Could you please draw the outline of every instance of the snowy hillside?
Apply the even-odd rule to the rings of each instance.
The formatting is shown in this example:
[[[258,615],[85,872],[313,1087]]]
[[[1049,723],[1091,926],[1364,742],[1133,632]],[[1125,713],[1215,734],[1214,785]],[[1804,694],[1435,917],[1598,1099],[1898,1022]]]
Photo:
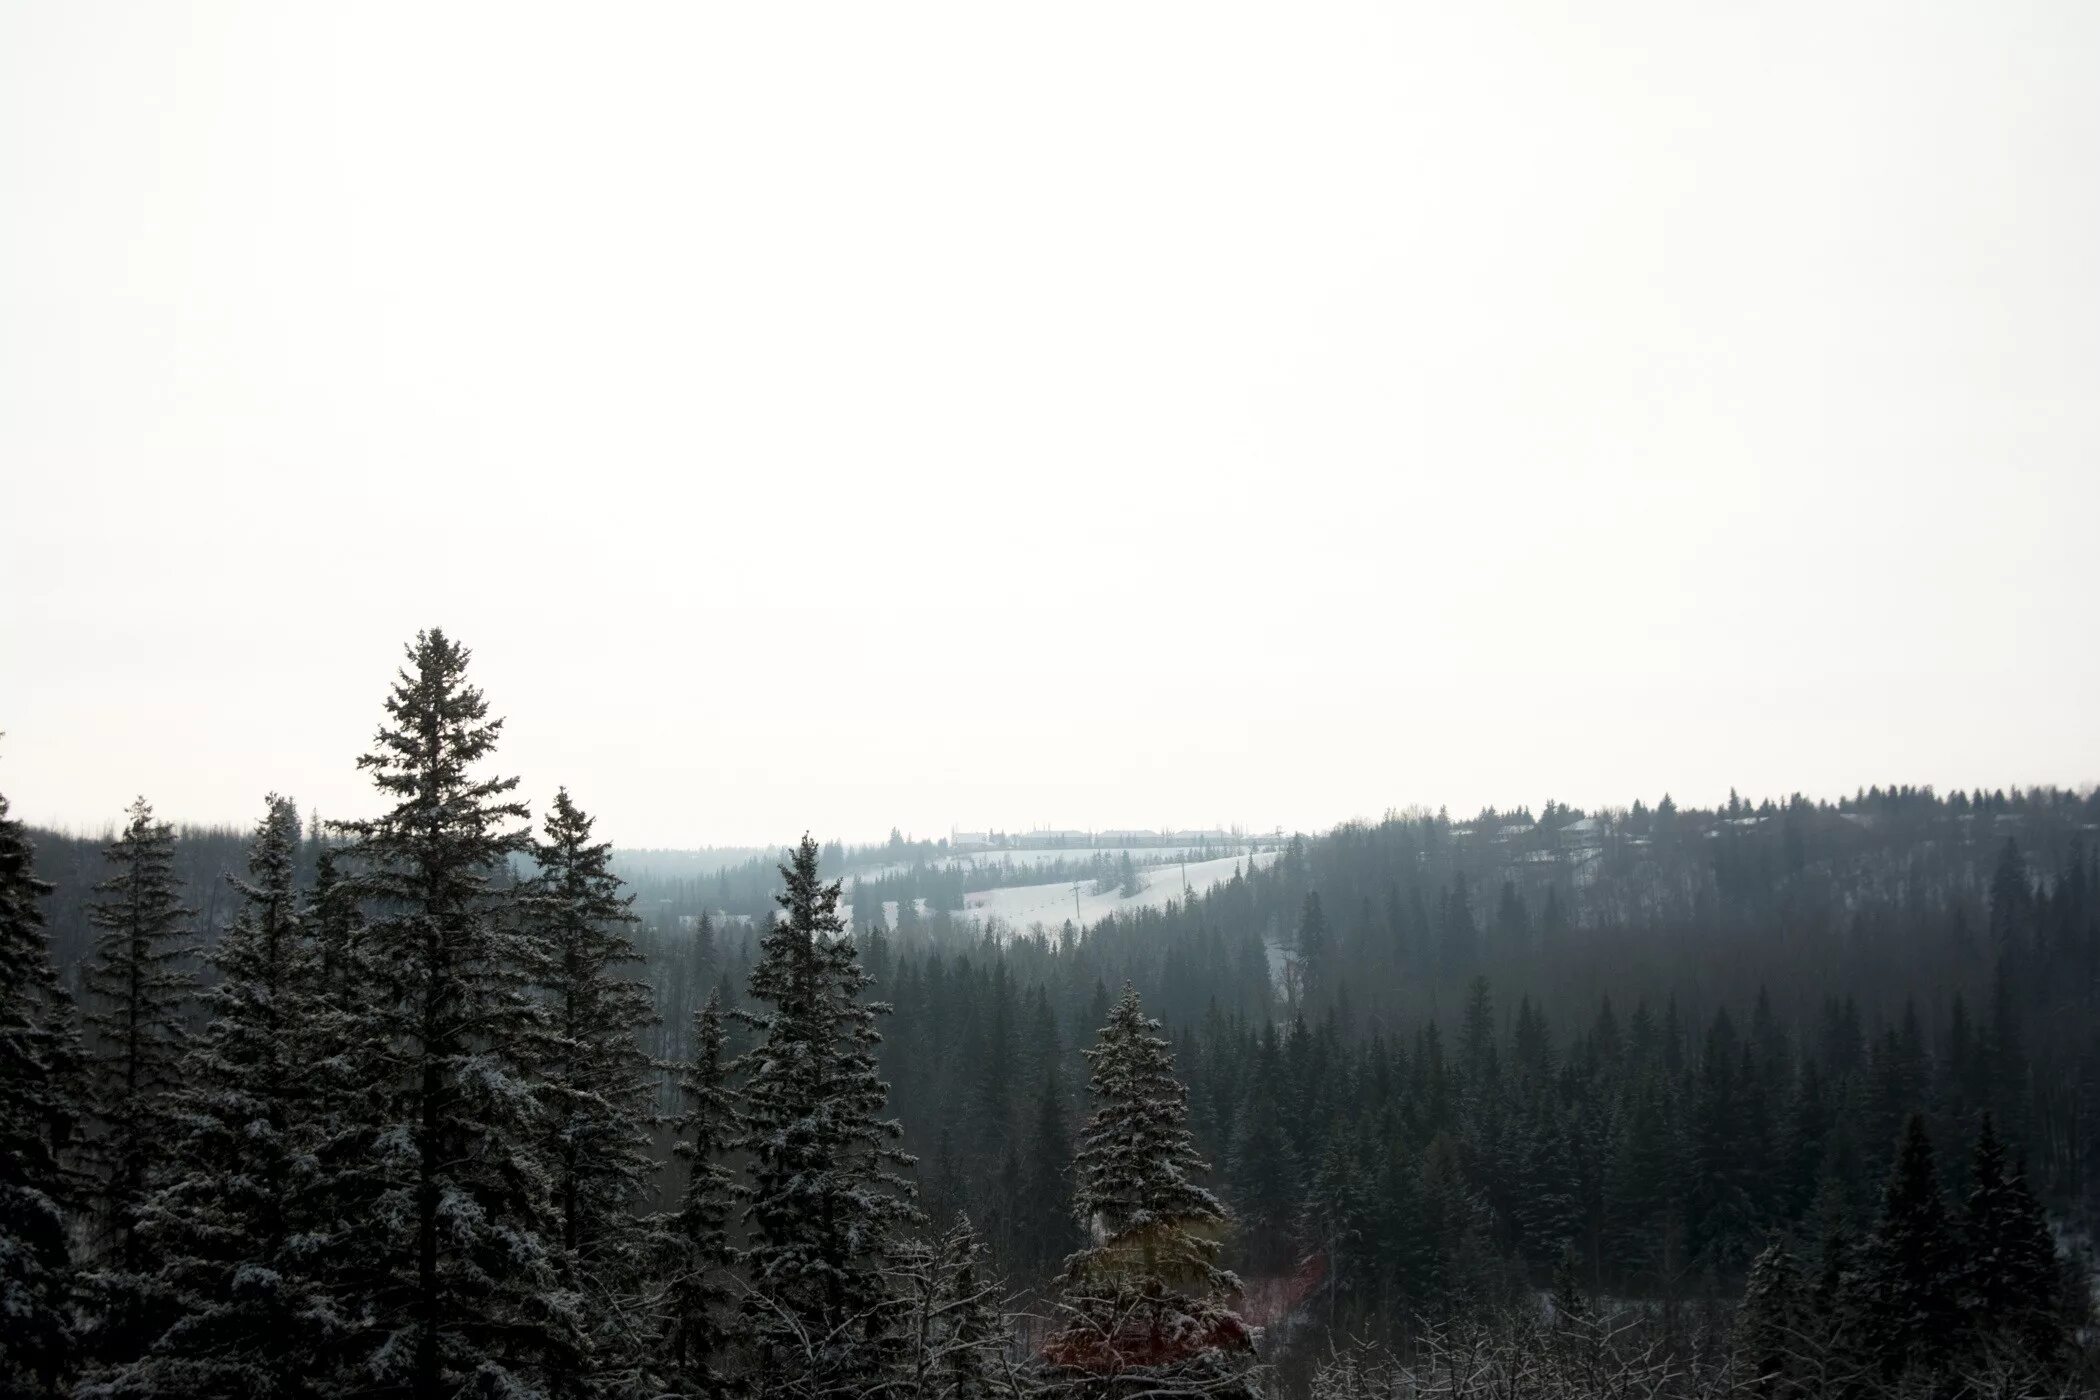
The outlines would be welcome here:
[[[997,922],[1009,929],[1056,928],[1068,919],[1085,928],[1111,915],[1141,908],[1157,908],[1183,896],[1184,890],[1200,894],[1231,879],[1235,868],[1264,868],[1278,856],[1272,851],[1216,858],[1198,862],[1145,867],[1140,870],[1141,890],[1126,897],[1117,888],[1096,894],[1093,884],[1067,882],[1013,886],[967,893],[961,917],[984,923]],[[895,900],[885,904],[884,921],[894,927],[898,911]]]

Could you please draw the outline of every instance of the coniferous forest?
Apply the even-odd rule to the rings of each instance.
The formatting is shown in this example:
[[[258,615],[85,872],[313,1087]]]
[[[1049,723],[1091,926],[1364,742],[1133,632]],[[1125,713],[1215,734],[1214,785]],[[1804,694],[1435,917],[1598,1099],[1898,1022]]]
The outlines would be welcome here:
[[[176,827],[141,797],[106,841],[32,829],[0,810],[0,1395],[95,1397],[992,1397],[2065,1396],[2097,1393],[2090,1234],[2100,1214],[2100,793],[1879,788],[1838,799],[1732,797],[1725,807],[1405,813],[1277,842],[1219,884],[1093,922],[1010,926],[963,917],[964,894],[997,878],[929,864],[922,848],[853,875],[850,850],[814,842],[697,872],[622,861],[581,793],[526,794],[504,771],[501,718],[455,639],[431,630],[411,643],[362,754],[372,815],[325,821],[270,793],[245,832]],[[1144,878],[1129,856],[1059,865],[1055,877],[1134,889]]]

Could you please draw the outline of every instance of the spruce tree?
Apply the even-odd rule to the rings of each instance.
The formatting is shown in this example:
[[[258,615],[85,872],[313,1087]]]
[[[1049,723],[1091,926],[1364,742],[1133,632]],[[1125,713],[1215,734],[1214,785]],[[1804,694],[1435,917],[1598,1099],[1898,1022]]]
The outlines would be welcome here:
[[[2008,1343],[2035,1361],[2047,1363],[2062,1353],[2066,1340],[2063,1324],[2063,1274],[2046,1217],[2021,1174],[2010,1169],[2004,1146],[1999,1142],[1989,1115],[1984,1115],[1972,1161],[1972,1185],[1960,1231],[1963,1248],[1960,1278],[1962,1309],[1988,1341]]]
[[[372,969],[355,882],[348,874],[349,858],[342,846],[327,844],[317,853],[315,882],[305,906],[305,927],[312,944],[312,984],[304,1013],[291,1027],[306,1074],[305,1141],[311,1159],[302,1237],[311,1276],[335,1307],[334,1330],[310,1363],[317,1374],[349,1379],[374,1347],[381,1321],[376,1302],[391,1293],[397,1247],[386,1232],[372,1228],[390,1185],[390,1156],[380,1150],[380,1133],[391,1131],[393,1083],[400,1073],[389,1038],[399,1019],[375,994],[382,982]]]
[[[1329,974],[1332,951],[1329,929],[1317,891],[1307,893],[1297,926],[1295,940],[1297,959],[1295,964],[1297,1003],[1300,1007],[1317,1007],[1323,999]]]
[[[1922,1116],[1911,1115],[1884,1191],[1879,1219],[1864,1252],[1861,1274],[1866,1340],[1886,1376],[1893,1377],[1910,1368],[1932,1373],[1947,1356],[1962,1327],[1957,1290],[1959,1261],[1955,1239],[1938,1182],[1932,1146]]]
[[[529,849],[525,806],[509,796],[517,781],[475,772],[494,750],[502,726],[466,675],[468,651],[435,629],[418,635],[392,689],[372,751],[358,760],[393,806],[377,818],[345,824],[353,840],[343,855],[370,916],[358,937],[385,1078],[369,1140],[376,1151],[374,1216],[367,1227],[380,1233],[379,1276],[373,1280],[374,1335],[364,1361],[369,1389],[430,1400],[460,1392],[532,1391],[547,1371],[574,1367],[579,1356],[579,1300],[562,1285],[543,1147],[545,1116],[534,1086],[522,1071],[543,1021],[528,981],[541,955],[516,918],[515,891],[500,882],[512,857]]]
[[[353,889],[341,873],[342,848],[331,844],[322,846],[317,855],[315,881],[311,896],[311,922],[317,962],[318,992],[324,997],[346,998],[364,985],[358,958],[362,920]]]
[[[23,826],[8,815],[8,799],[0,793],[0,1321],[0,1395],[57,1395],[71,1363],[75,1337],[69,1298],[72,1265],[67,1216],[77,1203],[76,1184],[60,1161],[84,1115],[82,1054],[72,999],[56,976],[38,900],[52,889],[34,874],[34,851]]]
[[[1387,1144],[1376,1157],[1376,1173],[1371,1182],[1372,1227],[1371,1254],[1378,1267],[1383,1307],[1389,1315],[1407,1317],[1422,1314],[1429,1297],[1434,1254],[1422,1211],[1420,1163],[1391,1131],[1382,1134]]]
[[[1055,1062],[1044,1068],[1042,1084],[1036,1096],[1032,1124],[1022,1168],[1016,1264],[1031,1287],[1042,1281],[1079,1244],[1079,1233],[1072,1219],[1070,1170],[1071,1148],[1064,1094]]]
[[[1303,1215],[1306,1239],[1324,1252],[1327,1262],[1324,1293],[1331,1321],[1336,1300],[1345,1293],[1362,1295],[1370,1290],[1376,1261],[1372,1252],[1374,1225],[1369,1187],[1352,1143],[1343,1132],[1332,1133],[1311,1180]]]
[[[1752,1264],[1735,1323],[1736,1357],[1740,1373],[1754,1395],[1775,1397],[1799,1395],[1800,1352],[1806,1339],[1807,1297],[1793,1257],[1784,1238],[1774,1239]]]
[[[1517,1227],[1519,1251],[1537,1268],[1550,1269],[1561,1256],[1564,1245],[1574,1238],[1581,1225],[1580,1189],[1573,1153],[1558,1110],[1548,1100],[1537,1103],[1528,1123],[1516,1126],[1514,1189],[1511,1222]]]
[[[728,1241],[728,1225],[736,1194],[734,1179],[721,1162],[737,1130],[737,1103],[729,1088],[719,997],[714,993],[694,1017],[691,1057],[679,1077],[684,1110],[676,1120],[674,1154],[686,1164],[687,1180],[678,1207],[662,1224],[665,1334],[662,1355],[667,1387],[676,1395],[718,1400],[730,1394],[733,1386],[721,1367],[728,1344],[727,1328],[734,1301],[729,1273],[735,1254]]]
[[[623,973],[641,961],[625,930],[636,921],[611,865],[611,844],[592,840],[593,821],[561,789],[544,821],[545,838],[532,849],[539,868],[523,897],[523,917],[538,964],[535,979],[548,1004],[548,1020],[537,1053],[538,1091],[543,1101],[542,1154],[549,1165],[564,1287],[580,1295],[590,1344],[573,1371],[559,1365],[552,1381],[556,1395],[581,1395],[635,1385],[650,1342],[630,1301],[643,1285],[651,1260],[641,1208],[653,1174],[654,1063],[642,1048],[640,1035],[657,1021],[650,986]]]
[[[186,1039],[185,1008],[196,978],[185,964],[195,949],[188,939],[193,912],[181,905],[174,869],[174,832],[154,818],[150,805],[139,797],[120,836],[104,852],[115,873],[96,887],[98,898],[89,905],[89,921],[98,931],[95,954],[83,978],[91,999],[87,1021],[98,1043],[92,1082],[97,1127],[84,1153],[93,1181],[93,1266],[82,1278],[90,1324],[85,1342],[94,1359],[113,1366],[137,1359],[168,1319],[165,1299],[158,1294],[150,1242],[140,1233],[141,1213],[164,1173],[175,1136],[174,1101]]]
[[[743,1256],[749,1288],[741,1312],[741,1337],[750,1354],[751,1383],[762,1393],[802,1396],[876,1389],[894,1369],[900,1341],[884,1276],[900,1232],[918,1222],[908,1183],[897,1173],[912,1160],[892,1145],[902,1136],[896,1122],[882,1118],[888,1091],[877,1070],[875,1014],[889,1008],[859,999],[868,982],[838,911],[840,886],[819,879],[817,845],[806,835],[781,874],[786,887],[776,899],[785,914],[764,932],[748,988],[757,1010],[735,1012],[757,1041],[736,1063],[743,1099],[742,1129],[733,1146],[750,1156],[750,1195],[744,1215],[752,1236]]]
[[[1292,1230],[1303,1195],[1299,1171],[1272,1085],[1261,1076],[1261,1062],[1257,1060],[1256,1079],[1241,1109],[1227,1164],[1228,1188],[1245,1236],[1247,1266],[1258,1273],[1275,1273],[1289,1267],[1294,1242]]]
[[[1252,1333],[1226,1303],[1239,1282],[1219,1266],[1219,1236],[1230,1222],[1222,1203],[1192,1179],[1207,1170],[1187,1126],[1187,1095],[1157,1022],[1145,1017],[1137,991],[1127,984],[1088,1056],[1094,1109],[1081,1136],[1074,1164],[1074,1211],[1092,1242],[1068,1260],[1059,1282],[1060,1327],[1046,1347],[1047,1379],[1055,1393],[1095,1400],[1161,1393],[1249,1397],[1257,1392]]]
[[[1460,1041],[1460,1062],[1464,1069],[1467,1091],[1477,1099],[1491,1094],[1498,1080],[1499,1072],[1491,986],[1486,976],[1475,976],[1469,985],[1467,1006],[1463,1018]]]
[[[323,1378],[313,1363],[332,1343],[340,1320],[317,1279],[309,1219],[316,1191],[310,1072],[301,1030],[313,1011],[319,969],[294,884],[300,818],[291,802],[272,793],[249,845],[246,879],[228,877],[242,905],[233,925],[206,957],[220,976],[201,998],[209,1022],[184,1057],[170,1117],[178,1134],[165,1185],[140,1207],[141,1232],[152,1240],[158,1263],[157,1284],[177,1316],[144,1356],[93,1387],[91,1394],[153,1396],[291,1396],[319,1393]]]
[[[1487,1239],[1492,1213],[1468,1183],[1461,1161],[1464,1150],[1449,1134],[1438,1133],[1423,1152],[1420,1171],[1420,1213],[1429,1256],[1425,1272],[1429,1281],[1426,1313],[1451,1318],[1501,1300],[1502,1282]]]
[[[1010,1144],[1014,1114],[1014,1086],[1019,1058],[1017,1037],[1018,1005],[1003,961],[994,967],[984,1003],[977,1008],[984,1033],[979,1053],[973,1056],[974,1074],[970,1107],[970,1134],[977,1145],[976,1158],[980,1168],[999,1162]]]

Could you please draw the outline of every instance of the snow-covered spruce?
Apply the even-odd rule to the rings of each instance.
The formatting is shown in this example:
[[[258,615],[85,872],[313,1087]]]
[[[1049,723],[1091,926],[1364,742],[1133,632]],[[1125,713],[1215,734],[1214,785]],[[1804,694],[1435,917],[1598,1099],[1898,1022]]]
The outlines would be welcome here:
[[[1164,1394],[1253,1397],[1259,1389],[1252,1333],[1226,1302],[1239,1281],[1218,1265],[1221,1235],[1229,1222],[1223,1203],[1192,1179],[1209,1169],[1196,1150],[1187,1120],[1186,1094],[1157,1021],[1145,1017],[1136,989],[1127,983],[1095,1045],[1087,1050],[1095,1108],[1082,1133],[1074,1165],[1074,1211],[1093,1242],[1067,1259],[1058,1283],[1058,1328],[1046,1348],[1045,1380],[1056,1394],[1096,1400]]]
[[[675,1154],[687,1164],[688,1177],[678,1207],[660,1222],[658,1236],[664,1258],[663,1335],[659,1363],[668,1390],[676,1395],[720,1400],[734,1389],[724,1370],[728,1326],[736,1297],[729,1270],[736,1256],[728,1241],[728,1225],[738,1192],[733,1177],[720,1162],[738,1129],[736,1098],[730,1091],[719,996],[713,993],[694,1017],[691,1058],[679,1077],[684,1110],[676,1121]]]
[[[757,1010],[734,1013],[756,1036],[756,1044],[735,1062],[743,1097],[742,1129],[733,1145],[750,1157],[749,1246],[743,1253],[747,1286],[740,1317],[748,1383],[760,1395],[801,1397],[866,1395],[884,1388],[899,1369],[903,1338],[886,1278],[901,1232],[919,1222],[908,1184],[897,1172],[911,1161],[893,1146],[902,1130],[883,1117],[888,1091],[877,1070],[875,1014],[888,1008],[859,1000],[869,980],[839,914],[840,885],[819,880],[817,844],[805,835],[790,864],[780,868],[786,887],[777,900],[786,915],[765,931],[749,986]]]
[[[370,1331],[355,1355],[360,1388],[416,1396],[539,1393],[549,1371],[574,1371],[584,1348],[583,1307],[562,1276],[545,1144],[545,1112],[529,1070],[546,1012],[530,981],[541,960],[505,876],[509,859],[530,847],[526,807],[509,796],[517,782],[474,771],[494,750],[501,726],[466,676],[468,651],[434,629],[419,635],[385,705],[387,719],[360,765],[394,806],[377,818],[346,824],[348,881],[369,915],[356,940],[370,1004],[371,1064],[384,1078],[372,1099],[370,1205],[359,1225],[374,1237]]]
[[[96,1123],[82,1156],[92,1182],[91,1263],[80,1279],[89,1325],[82,1341],[91,1360],[105,1366],[136,1360],[169,1319],[168,1303],[158,1292],[149,1244],[140,1231],[141,1211],[165,1174],[175,1136],[173,1097],[186,1040],[185,1005],[196,983],[189,966],[192,911],[181,906],[174,869],[173,828],[156,820],[143,796],[133,804],[125,830],[104,852],[115,873],[97,886],[88,917],[98,932],[94,957],[83,979],[90,998],[87,1019],[99,1048],[91,1081]]]
[[[314,1146],[313,1085],[304,1036],[315,1010],[319,966],[294,883],[300,819],[292,803],[272,794],[250,844],[246,879],[228,877],[241,902],[240,914],[208,956],[219,978],[202,996],[209,1022],[182,1059],[180,1086],[170,1096],[175,1145],[165,1182],[139,1210],[139,1235],[150,1245],[156,1293],[174,1310],[173,1320],[139,1359],[100,1377],[81,1392],[87,1396],[294,1396],[324,1393],[316,1360],[329,1354],[342,1325],[317,1273],[321,1260],[308,1229],[322,1200]]]
[[[625,929],[635,921],[619,880],[610,870],[611,844],[592,840],[593,821],[560,789],[533,852],[539,869],[522,894],[522,915],[535,963],[534,977],[549,1010],[534,1053],[543,1112],[541,1150],[550,1170],[562,1284],[582,1298],[587,1346],[572,1369],[558,1360],[548,1379],[551,1392],[565,1397],[639,1390],[654,1340],[650,1321],[633,1305],[653,1264],[648,1225],[641,1212],[655,1166],[651,1153],[655,1064],[641,1049],[640,1033],[657,1021],[651,989],[628,972],[641,960]]]
[[[9,816],[7,799],[0,794],[0,1395],[57,1395],[72,1359],[74,1332],[68,1299],[72,1267],[66,1215],[76,1204],[74,1184],[61,1166],[60,1156],[85,1114],[82,1092],[83,1057],[72,1001],[55,973],[38,899],[51,888],[34,875],[34,851],[22,825]]]

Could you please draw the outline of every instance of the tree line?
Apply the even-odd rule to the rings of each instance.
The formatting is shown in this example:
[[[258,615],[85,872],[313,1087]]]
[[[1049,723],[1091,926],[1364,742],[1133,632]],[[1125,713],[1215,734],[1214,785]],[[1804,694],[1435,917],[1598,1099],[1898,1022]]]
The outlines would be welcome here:
[[[2091,1221],[2100,1152],[2100,879],[2089,844],[2100,796],[1886,789],[1839,800],[1504,814],[1405,813],[1289,844],[1271,866],[1087,929],[981,930],[946,914],[845,925],[821,849],[805,840],[778,872],[780,917],[718,923],[708,878],[627,884],[566,792],[529,836],[511,783],[476,776],[499,735],[454,643],[419,638],[365,766],[391,807],[385,817],[318,830],[273,798],[222,895],[205,840],[178,840],[140,804],[86,899],[88,859],[45,833],[66,887],[40,890],[23,828],[8,827],[9,1048],[11,1180],[4,1226],[45,1307],[8,1373],[81,1393],[764,1394],[1217,1390],[1421,1383],[1506,1357],[1510,1386],[1639,1353],[1680,1393],[1882,1393],[2020,1366],[2020,1385],[2077,1384],[2089,1296],[2074,1245]],[[1133,1153],[1163,1163],[1140,1203],[1120,1201]],[[78,926],[95,946],[52,967],[46,935]]]
[[[1069,1200],[1091,1229],[1059,1273],[1055,1321],[1041,1356],[1023,1358],[985,1247],[962,1218],[933,1229],[920,1208],[878,1066],[880,1004],[807,837],[779,872],[783,886],[733,1010],[712,996],[694,1012],[687,1056],[672,1066],[651,1059],[640,1034],[657,1017],[608,845],[565,790],[533,831],[513,780],[484,772],[500,733],[456,643],[433,630],[411,646],[363,768],[387,804],[381,816],[342,824],[307,885],[296,879],[300,829],[292,804],[273,795],[252,835],[231,927],[201,951],[174,875],[174,834],[141,799],[114,843],[88,911],[98,939],[83,973],[84,1015],[51,961],[28,833],[0,808],[0,956],[5,958],[0,1190],[0,1391],[85,1396],[982,1396],[1025,1392],[1124,1393],[1193,1381],[1209,1394],[1252,1394],[1253,1341],[1224,1303],[1235,1282],[1214,1263],[1224,1207],[1189,1179],[1199,1170],[1167,1046],[1128,989],[1091,1049],[1093,1109],[1071,1159]],[[656,1112],[655,1075],[676,1075],[680,1111]],[[686,1170],[659,1190],[659,1136]],[[200,990],[194,964],[201,952],[215,977]]]

